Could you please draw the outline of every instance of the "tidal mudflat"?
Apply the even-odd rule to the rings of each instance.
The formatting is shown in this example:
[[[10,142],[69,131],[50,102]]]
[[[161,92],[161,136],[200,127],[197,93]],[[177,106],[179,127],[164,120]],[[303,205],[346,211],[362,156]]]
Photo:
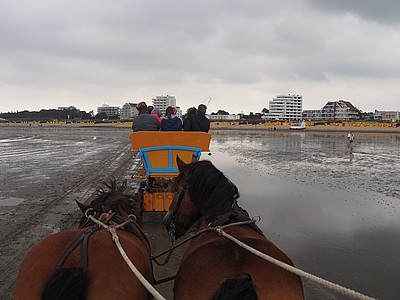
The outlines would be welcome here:
[[[204,154],[202,159],[209,159],[237,185],[241,194],[238,202],[253,216],[260,216],[262,220],[258,224],[267,236],[292,258],[299,268],[328,280],[380,299],[398,299],[400,288],[397,283],[400,273],[400,206],[400,186],[398,176],[400,164],[399,146],[400,138],[399,134],[373,133],[357,133],[351,154],[344,132],[315,132],[265,131],[261,132],[241,130],[240,132],[212,132],[211,156]],[[74,200],[89,199],[101,182],[115,176],[119,179],[127,179],[135,187],[132,176],[135,172],[129,137],[130,128],[29,127],[17,126],[0,127],[0,166],[1,170],[0,191],[0,241],[3,245],[0,250],[0,299],[11,299],[16,272],[23,257],[34,243],[51,233],[75,227],[80,215]],[[340,295],[303,279],[307,299],[346,299]],[[169,246],[166,233],[154,223],[146,229],[150,233],[156,254]],[[161,287],[162,294],[171,299],[171,284]],[[175,259],[168,268],[175,269],[180,259]],[[162,237],[165,245],[159,242]]]

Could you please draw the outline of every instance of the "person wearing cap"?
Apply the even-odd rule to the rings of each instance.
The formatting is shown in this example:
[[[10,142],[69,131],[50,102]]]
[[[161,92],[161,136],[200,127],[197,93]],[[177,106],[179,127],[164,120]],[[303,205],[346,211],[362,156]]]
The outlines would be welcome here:
[[[199,131],[208,132],[210,128],[210,120],[205,116],[207,108],[205,104],[200,104],[197,109],[196,113],[191,115],[188,115],[186,119],[185,120],[183,128],[184,131]]]
[[[137,104],[136,109],[138,110],[139,114],[133,119],[132,128],[134,132],[141,131],[156,131],[160,130],[160,124],[156,117],[150,115],[148,111],[148,108],[145,102],[141,102]]]

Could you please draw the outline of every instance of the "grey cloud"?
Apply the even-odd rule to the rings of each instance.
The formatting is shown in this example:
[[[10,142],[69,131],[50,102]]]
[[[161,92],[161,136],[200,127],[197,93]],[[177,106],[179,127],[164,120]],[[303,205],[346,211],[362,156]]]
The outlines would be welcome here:
[[[333,1],[329,0],[306,0],[311,6],[321,10],[327,13],[348,13],[356,15],[364,19],[376,21],[376,22],[386,24],[400,23],[399,12],[400,14],[400,1],[396,0],[383,0],[379,1],[375,0],[337,0]]]
[[[358,78],[399,78],[400,63],[396,50],[400,44],[399,27],[358,18],[358,14],[368,15],[369,7],[357,7],[351,1],[348,5],[342,2],[318,2],[312,0],[304,1],[260,1],[219,0],[202,2],[182,1],[123,1],[113,2],[93,0],[74,5],[67,1],[47,2],[15,1],[0,5],[0,83],[18,86],[33,86],[43,89],[48,88],[102,90],[115,88],[119,90],[154,90],[155,95],[160,90],[168,92],[168,87],[179,87],[183,92],[188,81],[194,85],[188,89],[202,90],[206,86],[225,87],[227,95],[234,88],[270,84],[272,91],[276,81],[290,87],[293,80],[308,80],[316,85],[330,79],[329,74]],[[377,14],[375,20],[382,18]]]

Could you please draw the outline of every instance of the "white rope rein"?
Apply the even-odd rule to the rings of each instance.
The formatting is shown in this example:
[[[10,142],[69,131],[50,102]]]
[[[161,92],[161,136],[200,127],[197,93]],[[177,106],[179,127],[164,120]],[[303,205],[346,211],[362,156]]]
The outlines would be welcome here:
[[[286,270],[297,275],[308,279],[328,288],[332,289],[346,296],[350,297],[354,299],[367,300],[375,300],[377,299],[362,294],[353,290],[343,287],[337,284],[333,283],[301,270],[280,261],[253,248],[249,246],[225,232],[222,227],[216,227],[215,229],[219,235],[223,236],[229,239],[246,250]]]
[[[130,260],[119,241],[119,238],[116,232],[116,230],[120,227],[126,223],[115,226],[110,226],[103,223],[95,218],[91,215],[89,215],[89,218],[95,223],[101,226],[107,230],[111,234],[114,241],[121,255],[132,271],[143,285],[153,296],[156,300],[166,300],[144,277]]]

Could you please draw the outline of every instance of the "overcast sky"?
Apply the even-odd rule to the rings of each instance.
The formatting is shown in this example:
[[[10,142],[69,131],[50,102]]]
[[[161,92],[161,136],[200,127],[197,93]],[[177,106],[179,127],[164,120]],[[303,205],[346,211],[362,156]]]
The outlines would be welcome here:
[[[150,0],[143,1],[129,0],[83,0],[79,1],[37,0],[0,0],[0,112],[48,109],[72,105],[82,110],[91,111],[104,104],[120,107],[127,102],[151,101],[156,95],[174,95],[183,111],[202,102],[208,104],[208,113],[222,109],[234,113],[261,112],[276,95],[298,94],[303,96],[303,109],[319,109],[328,101],[343,99],[350,101],[363,111],[384,110],[400,110],[400,1],[372,0],[241,0],[204,0],[200,1]]]

